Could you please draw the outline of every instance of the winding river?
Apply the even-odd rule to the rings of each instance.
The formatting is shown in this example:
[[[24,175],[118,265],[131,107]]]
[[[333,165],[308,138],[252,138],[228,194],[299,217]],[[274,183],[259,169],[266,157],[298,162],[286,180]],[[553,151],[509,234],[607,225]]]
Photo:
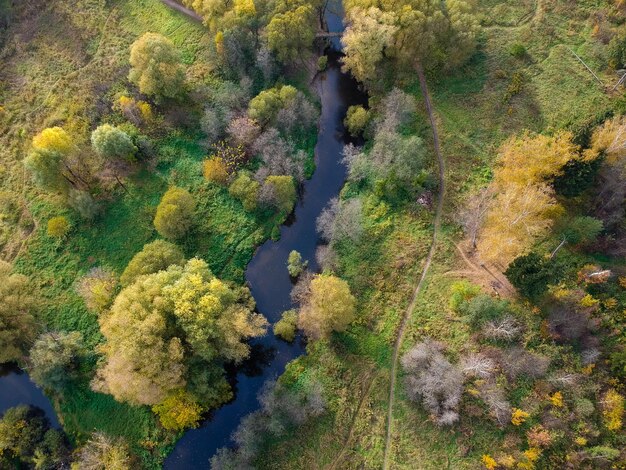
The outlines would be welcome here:
[[[299,201],[287,223],[281,227],[279,240],[266,242],[258,248],[246,271],[246,279],[259,311],[263,313],[272,324],[279,320],[283,311],[293,307],[290,296],[293,285],[286,268],[288,255],[291,250],[297,250],[309,263],[309,269],[315,272],[319,269],[315,259],[316,248],[321,242],[316,231],[316,219],[329,200],[338,195],[345,181],[346,169],[341,162],[343,146],[351,140],[342,123],[349,105],[366,103],[366,96],[360,92],[357,82],[350,76],[341,72],[340,61],[340,44],[338,38],[332,38],[328,49],[329,61],[327,70],[317,76],[314,82],[321,102],[321,113],[317,144],[315,150],[316,170],[311,178],[304,183]],[[250,358],[231,372],[235,398],[229,403],[211,413],[201,427],[186,432],[165,462],[164,468],[171,470],[207,469],[209,461],[218,448],[232,444],[231,436],[243,417],[259,408],[258,393],[265,382],[281,376],[288,362],[305,353],[305,344],[300,336],[291,344],[274,337],[270,329],[268,334],[251,342],[252,353]],[[16,404],[32,404],[44,410],[55,427],[59,425],[52,404],[29,378],[27,374],[12,366],[0,366],[0,414]],[[343,30],[341,2],[332,0],[325,16],[329,31],[339,32]]]
[[[279,240],[275,242],[270,240],[259,247],[247,268],[246,279],[259,311],[263,313],[272,324],[279,320],[283,311],[293,307],[290,296],[293,285],[286,268],[288,255],[291,250],[297,250],[309,263],[309,269],[315,272],[318,268],[315,258],[316,248],[321,242],[316,232],[316,219],[329,200],[338,195],[345,181],[346,169],[341,162],[343,146],[351,140],[342,123],[349,105],[365,103],[365,96],[359,92],[358,85],[353,78],[341,72],[339,61],[340,55],[336,50],[329,50],[329,68],[316,79],[322,109],[316,150],[316,170],[311,179],[304,183],[303,191],[294,213],[287,224],[281,227]],[[277,338],[270,331],[267,335],[252,342],[253,353],[250,359],[237,369],[235,383],[235,399],[214,412],[200,428],[186,432],[164,464],[167,470],[208,469],[208,461],[220,447],[231,444],[231,435],[243,417],[259,408],[258,394],[263,384],[268,380],[275,379],[282,374],[288,362],[304,353],[304,345],[300,337],[292,345]],[[338,16],[334,22],[327,18],[330,27],[341,27],[341,20]]]

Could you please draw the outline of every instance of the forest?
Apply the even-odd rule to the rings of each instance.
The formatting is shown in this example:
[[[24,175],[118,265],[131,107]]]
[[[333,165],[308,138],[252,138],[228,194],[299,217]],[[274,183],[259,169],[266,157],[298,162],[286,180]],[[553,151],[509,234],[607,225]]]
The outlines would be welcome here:
[[[626,4],[621,0],[133,0],[0,0],[0,468],[96,470],[163,469],[621,469],[626,465]]]

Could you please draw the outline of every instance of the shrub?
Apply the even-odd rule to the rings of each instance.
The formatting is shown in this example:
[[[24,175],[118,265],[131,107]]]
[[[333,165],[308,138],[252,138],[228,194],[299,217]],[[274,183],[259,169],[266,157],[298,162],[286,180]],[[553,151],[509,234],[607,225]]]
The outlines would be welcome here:
[[[69,233],[71,226],[67,218],[63,216],[58,216],[52,218],[48,220],[47,227],[47,235],[54,238],[61,239],[65,237]]]
[[[278,336],[286,341],[291,342],[295,339],[298,316],[297,310],[291,309],[293,310],[288,310],[283,313],[281,319],[274,325],[273,330],[275,335]]]
[[[525,46],[519,43],[515,43],[511,45],[509,49],[509,53],[513,56],[519,59],[523,58],[527,55],[527,51]]]
[[[77,452],[77,457],[75,463],[80,470],[94,470],[111,469],[111,470],[136,468],[136,464],[128,446],[124,440],[120,437],[114,438],[99,432],[95,432],[90,438],[85,445],[80,448]]]
[[[249,174],[245,172],[240,172],[236,178],[231,184],[229,188],[229,194],[242,202],[243,206],[246,211],[253,211],[256,209],[258,202],[260,184],[251,178]]]
[[[623,422],[625,400],[623,396],[618,393],[615,389],[609,389],[605,395],[602,403],[603,411],[602,410],[604,424],[609,431],[617,431],[621,429]]]
[[[33,137],[32,144],[33,149],[38,150],[42,150],[60,153],[63,155],[68,154],[71,150],[75,148],[72,138],[69,135],[62,127],[53,127],[51,128],[47,128],[40,132],[40,133]]]
[[[446,359],[441,352],[441,346],[431,340],[427,340],[417,344],[404,355],[401,360],[403,368],[407,375],[405,382],[406,390],[410,399],[414,401],[420,400],[425,407],[435,418],[438,424],[449,425],[459,420],[458,409],[462,393],[463,379],[462,373]]]
[[[317,67],[318,71],[325,71],[328,65],[328,56],[326,55],[324,55],[319,57],[317,63]]]
[[[135,254],[120,277],[121,284],[125,287],[133,283],[139,276],[143,275],[152,274],[166,269],[172,265],[177,265],[181,266],[185,263],[185,258],[181,249],[174,244],[163,240],[156,240],[145,245],[139,253]]]
[[[299,276],[306,268],[308,264],[308,261],[303,261],[300,253],[295,250],[293,250],[289,253],[287,267],[290,276],[295,278]]]
[[[192,224],[196,206],[195,200],[188,191],[177,187],[171,187],[163,196],[156,212],[154,223],[155,227],[160,234],[166,238],[179,239],[183,237],[188,231]]]
[[[117,280],[115,275],[110,271],[101,267],[97,267],[91,269],[88,273],[79,280],[76,287],[77,292],[83,299],[88,309],[97,313],[102,313],[110,306],[113,300],[117,286]]]
[[[515,426],[519,426],[525,422],[530,416],[530,414],[529,413],[517,408],[513,408],[512,410],[511,419],[511,423]]]
[[[94,149],[100,156],[110,159],[114,159],[133,160],[136,152],[137,148],[133,143],[129,135],[125,132],[117,127],[112,126],[108,124],[102,124],[91,133],[91,142]]]
[[[344,124],[352,136],[356,136],[362,133],[365,129],[370,119],[370,115],[369,111],[365,109],[362,105],[355,105],[348,108],[347,114],[344,120]]]
[[[203,172],[204,178],[208,181],[210,181],[221,185],[225,185],[228,181],[229,176],[226,165],[222,159],[218,157],[214,157],[204,161],[203,166]]]
[[[89,192],[74,189],[70,189],[68,196],[68,203],[83,219],[90,220],[94,219],[98,214],[100,210],[100,205],[97,203]]]

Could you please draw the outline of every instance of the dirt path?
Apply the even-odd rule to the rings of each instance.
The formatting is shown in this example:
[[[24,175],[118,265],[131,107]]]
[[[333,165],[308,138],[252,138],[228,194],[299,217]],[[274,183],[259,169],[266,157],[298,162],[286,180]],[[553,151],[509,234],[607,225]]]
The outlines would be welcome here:
[[[178,11],[195,21],[202,23],[203,21],[202,17],[197,14],[192,10],[187,8],[173,0],[161,0],[164,4]]]
[[[393,410],[395,398],[395,391],[397,374],[398,358],[407,325],[415,308],[417,301],[432,262],[437,245],[437,240],[440,229],[445,190],[445,182],[444,178],[445,166],[444,160],[441,154],[439,136],[425,77],[421,67],[417,65],[416,70],[419,80],[427,112],[430,120],[433,137],[433,144],[438,164],[438,172],[439,188],[435,213],[433,235],[431,244],[420,278],[412,296],[410,304],[405,312],[400,325],[393,351],[392,366],[389,394],[389,400],[387,420],[387,430],[385,442],[383,470],[387,470],[389,466],[393,418]]]
[[[352,418],[347,436],[341,448],[333,462],[324,469],[326,470],[334,470],[341,461],[342,461],[352,439],[356,422],[366,398],[367,398],[377,377],[376,373],[373,370],[369,372],[367,380],[362,392],[360,399],[354,412]]]

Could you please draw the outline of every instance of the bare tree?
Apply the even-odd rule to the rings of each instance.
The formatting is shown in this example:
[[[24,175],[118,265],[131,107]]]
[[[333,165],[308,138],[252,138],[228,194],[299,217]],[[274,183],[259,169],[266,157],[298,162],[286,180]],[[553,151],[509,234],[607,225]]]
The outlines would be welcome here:
[[[480,353],[470,353],[462,358],[460,362],[460,367],[462,371],[466,376],[487,379],[492,376],[496,369],[496,364],[494,360]]]
[[[501,426],[505,426],[510,422],[511,416],[511,405],[506,399],[503,389],[497,385],[494,381],[489,380],[478,385],[478,389],[481,397],[487,406],[490,414],[497,422]]]
[[[473,249],[476,249],[478,234],[493,197],[493,193],[489,187],[480,190],[469,198],[465,206],[460,209],[458,215],[459,221],[463,227],[465,234],[470,240]]]
[[[486,322],[482,329],[483,335],[487,338],[496,340],[511,341],[519,337],[523,331],[522,327],[516,319],[508,315],[501,318]]]
[[[463,378],[462,373],[445,358],[441,351],[441,345],[430,340],[418,343],[402,357],[401,362],[407,376],[405,380],[407,395],[414,401],[421,401],[425,407],[435,418],[438,424],[445,425],[450,425],[458,420],[458,408],[462,394]]]

